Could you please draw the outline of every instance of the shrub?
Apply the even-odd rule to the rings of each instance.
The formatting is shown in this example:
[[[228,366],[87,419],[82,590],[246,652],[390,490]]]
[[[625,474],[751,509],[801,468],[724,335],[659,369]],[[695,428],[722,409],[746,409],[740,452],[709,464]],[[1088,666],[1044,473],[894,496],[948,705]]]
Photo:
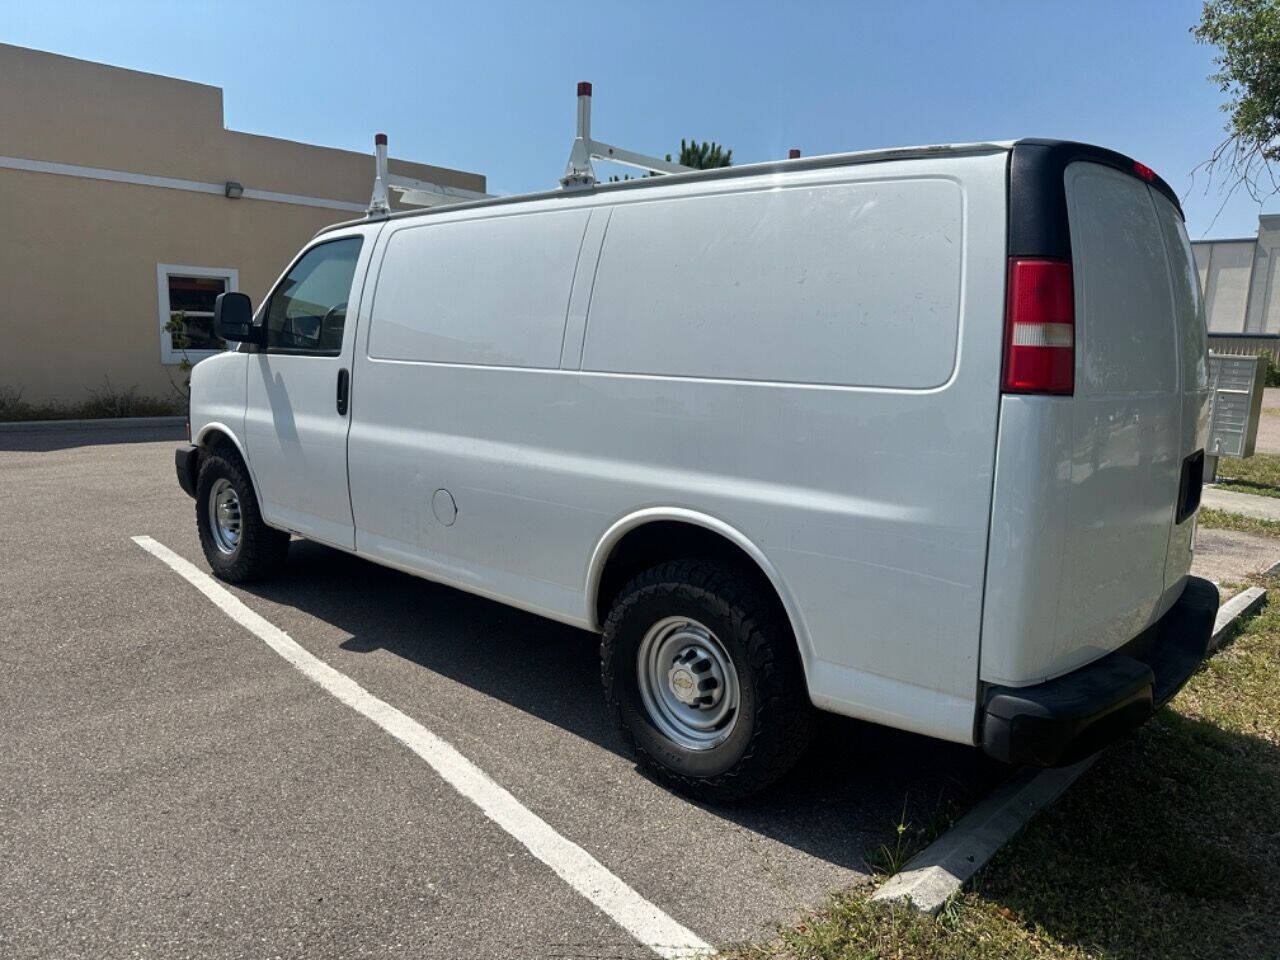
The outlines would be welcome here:
[[[22,399],[21,390],[0,384],[0,421],[28,421],[66,419],[94,419],[181,415],[186,413],[187,403],[185,397],[154,397],[139,394],[136,386],[122,390],[112,386],[109,380],[105,379],[103,385],[91,391],[87,398],[78,402],[32,404]]]

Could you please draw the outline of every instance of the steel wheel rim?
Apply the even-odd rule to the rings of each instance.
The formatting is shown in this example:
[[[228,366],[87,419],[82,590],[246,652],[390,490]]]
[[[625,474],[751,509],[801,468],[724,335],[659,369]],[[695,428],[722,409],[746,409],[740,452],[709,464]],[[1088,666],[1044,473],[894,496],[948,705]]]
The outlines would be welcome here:
[[[651,720],[666,737],[685,749],[699,751],[711,749],[728,738],[736,725],[739,703],[739,680],[732,659],[714,632],[696,620],[674,615],[652,624],[641,640],[637,654],[638,685],[642,701]]]
[[[221,553],[229,555],[234,553],[240,544],[242,532],[242,519],[240,502],[236,492],[230,481],[224,478],[218,478],[211,487],[208,502],[208,509],[211,533],[216,547]]]

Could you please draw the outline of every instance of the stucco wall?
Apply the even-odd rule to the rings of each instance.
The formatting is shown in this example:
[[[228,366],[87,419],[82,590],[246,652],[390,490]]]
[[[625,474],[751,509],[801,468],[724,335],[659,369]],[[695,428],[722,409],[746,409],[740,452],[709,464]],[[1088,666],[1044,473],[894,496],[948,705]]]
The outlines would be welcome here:
[[[28,402],[70,402],[105,384],[159,396],[172,391],[161,357],[156,267],[159,263],[238,269],[240,288],[258,302],[299,247],[322,226],[358,215],[347,211],[28,171],[0,168],[0,386],[18,390]],[[237,180],[247,188],[363,204],[368,202],[373,173],[372,156],[223,130],[220,89],[0,44],[0,157],[20,158],[212,183]],[[394,160],[391,169],[419,178],[472,190],[485,190],[483,176]]]

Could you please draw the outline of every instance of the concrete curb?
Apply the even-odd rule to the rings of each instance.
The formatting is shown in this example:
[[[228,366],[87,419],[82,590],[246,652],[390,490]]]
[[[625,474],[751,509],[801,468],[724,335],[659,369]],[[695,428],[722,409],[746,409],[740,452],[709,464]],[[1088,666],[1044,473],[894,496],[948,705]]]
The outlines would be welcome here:
[[[909,862],[901,872],[888,879],[872,896],[873,901],[902,903],[928,914],[937,914],[948,900],[1011,839],[1035,814],[1053,801],[1097,760],[1096,754],[1072,766],[1054,769],[1023,768],[965,815],[955,825]]]
[[[1210,651],[1218,649],[1239,627],[1244,618],[1256,612],[1264,603],[1267,593],[1265,588],[1252,587],[1231,598],[1220,609],[1216,618],[1209,646]]]
[[[933,916],[1038,812],[1054,801],[1102,755],[1098,753],[1074,765],[1056,769],[1023,768],[960,819],[956,824],[910,861],[902,871],[886,880],[872,896],[871,901],[900,903]],[[1266,599],[1266,590],[1255,586],[1233,598],[1219,610],[1209,648],[1215,651]]]
[[[0,422],[0,433],[13,433],[82,430],[118,430],[134,428],[148,428],[185,425],[186,420],[185,416],[157,416],[153,417],[135,417],[68,420],[45,420]]]

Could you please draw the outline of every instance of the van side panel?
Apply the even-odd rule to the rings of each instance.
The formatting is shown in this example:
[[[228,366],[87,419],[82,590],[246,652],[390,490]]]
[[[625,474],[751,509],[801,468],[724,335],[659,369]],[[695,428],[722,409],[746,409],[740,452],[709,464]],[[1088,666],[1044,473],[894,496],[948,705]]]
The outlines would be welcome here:
[[[955,180],[913,178],[796,187],[629,204],[614,211],[599,263],[582,366],[586,371],[917,389],[942,386],[952,375],[958,344],[964,194]],[[698,291],[716,290],[715,310]]]
[[[359,552],[583,627],[596,627],[588,563],[611,528],[641,511],[686,511],[713,518],[759,549],[776,574],[795,621],[812,697],[820,707],[962,742],[973,742],[982,593],[998,403],[1004,288],[1007,150],[830,168],[584,196],[593,218],[611,215],[599,249],[584,245],[573,273],[573,304],[590,294],[581,350],[547,331],[565,361],[609,369],[547,369],[357,356],[349,459]],[[457,521],[447,527],[432,514],[433,490],[448,489],[457,503]],[[504,216],[564,207],[564,198],[504,207]],[[469,257],[487,283],[513,282],[487,270],[483,249]],[[733,339],[718,360],[700,326]],[[679,227],[663,244],[647,225],[665,220]],[[740,291],[774,286],[787,293],[744,299]],[[884,300],[886,278],[896,278],[899,299]],[[378,284],[396,282],[384,261]],[[561,275],[520,281],[559,284]]]
[[[367,351],[372,358],[550,368],[558,365],[566,313],[576,262],[589,213],[582,208],[510,217],[488,217],[450,222],[425,221],[394,230],[387,245],[373,309],[374,318]]]
[[[1076,364],[1074,397],[1010,396],[1002,397],[982,652],[982,680],[1005,685],[1026,685],[1061,675],[1122,646],[1160,616],[1176,598],[1185,569],[1167,586],[1166,569],[1183,457],[1191,452],[1183,434],[1183,407],[1178,354],[1179,339],[1163,232],[1150,188],[1137,177],[1098,163],[1076,162],[1066,166],[1064,182],[1074,280]]]

